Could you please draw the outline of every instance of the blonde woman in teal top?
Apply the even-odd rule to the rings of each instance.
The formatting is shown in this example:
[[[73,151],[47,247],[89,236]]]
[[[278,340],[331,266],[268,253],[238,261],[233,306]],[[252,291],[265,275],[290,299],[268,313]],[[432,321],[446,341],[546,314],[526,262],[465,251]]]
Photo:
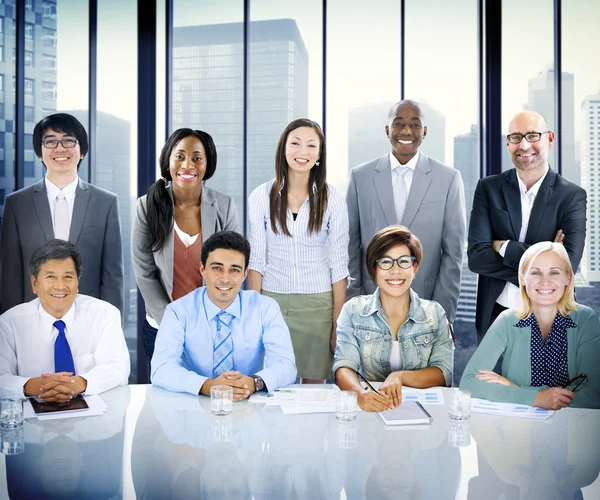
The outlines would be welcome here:
[[[524,404],[555,410],[567,407],[600,408],[600,320],[593,310],[574,301],[574,273],[567,253],[562,243],[540,242],[528,248],[522,256],[519,267],[521,303],[519,308],[504,311],[493,324],[469,362],[461,379],[460,388],[471,391],[473,397],[497,401]],[[502,355],[502,376],[492,370]]]

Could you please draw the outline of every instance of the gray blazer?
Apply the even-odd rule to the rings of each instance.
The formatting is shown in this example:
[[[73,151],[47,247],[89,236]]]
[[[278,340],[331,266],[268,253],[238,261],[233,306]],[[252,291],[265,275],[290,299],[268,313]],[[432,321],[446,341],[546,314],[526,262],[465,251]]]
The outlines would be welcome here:
[[[163,248],[153,252],[148,250],[149,243],[149,233],[147,221],[147,194],[137,200],[136,212],[132,232],[132,252],[133,268],[137,283],[144,300],[147,314],[160,324],[167,305],[172,302],[174,243],[174,227],[170,232]],[[202,237],[204,241],[213,234],[226,230],[235,231],[241,234],[241,229],[235,205],[232,198],[211,189],[203,185],[201,199],[201,213]],[[167,186],[168,193],[173,203],[171,186]]]
[[[79,282],[79,292],[111,303],[123,313],[123,261],[120,224],[118,210],[118,200],[116,195],[79,179],[75,194],[74,205],[69,236],[69,241],[77,246],[83,265],[83,273]],[[6,311],[14,306],[34,299],[29,276],[29,261],[34,251],[42,244],[54,238],[53,225],[44,178],[37,183],[10,194],[5,200],[0,240],[1,292],[2,310]]]
[[[402,221],[421,241],[423,248],[423,259],[411,287],[422,298],[436,301],[443,307],[450,322],[454,321],[460,290],[462,264],[466,243],[466,222],[464,189],[460,172],[420,153]],[[351,169],[347,197],[350,233],[349,248],[349,266],[351,280],[347,294],[348,298],[362,294],[372,294],[376,287],[370,278],[366,268],[366,249],[375,233],[386,226],[396,224],[389,154]]]

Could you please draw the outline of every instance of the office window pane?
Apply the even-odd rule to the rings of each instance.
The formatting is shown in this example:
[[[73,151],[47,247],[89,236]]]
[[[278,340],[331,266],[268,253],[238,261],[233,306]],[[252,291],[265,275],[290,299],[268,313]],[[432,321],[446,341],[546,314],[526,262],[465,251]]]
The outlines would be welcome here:
[[[366,2],[350,3],[343,0],[330,0],[327,4],[327,120],[328,180],[345,194],[349,169],[389,152],[389,143],[384,131],[389,107],[400,99],[400,2],[393,0],[381,0],[376,3],[377,8]],[[361,33],[358,37],[356,32],[348,27],[361,25]]]
[[[553,13],[554,0],[541,0],[524,4],[519,0],[502,0],[502,134],[499,139],[503,145],[502,170],[514,168],[505,146],[509,124],[515,114],[528,109],[534,110],[545,116],[548,126],[551,130],[555,130],[554,111],[555,102],[554,93]],[[556,137],[563,143],[563,148],[573,147],[572,127],[570,132],[563,121],[563,138]],[[550,150],[548,160],[551,166],[557,167],[554,148]],[[563,72],[563,82],[569,82],[572,96],[572,74]],[[527,52],[531,47],[535,47],[532,53]]]
[[[231,0],[216,2],[198,2],[194,0],[174,0],[173,41],[173,60],[172,129],[184,127],[204,130],[213,136],[218,153],[218,163],[215,175],[206,183],[209,187],[233,197],[241,222],[244,218],[246,202],[243,196],[243,133],[244,129],[243,100],[244,95],[243,82],[243,0]]]
[[[131,358],[131,382],[135,382],[137,370],[137,286],[132,269],[130,237],[133,217],[133,210],[137,192],[137,0],[105,0],[98,3],[97,84],[96,149],[92,153],[91,182],[118,195],[124,260],[124,309],[123,313],[124,331]],[[61,0],[58,5],[60,17]]]
[[[287,123],[296,118],[308,117],[322,124],[322,45],[322,2],[318,0],[306,0],[302,2],[281,2],[277,0],[256,0],[251,3],[249,33],[249,60],[248,141],[247,170],[248,176],[248,194],[257,186],[275,177],[275,153],[277,142]]]
[[[4,195],[10,194],[14,189],[14,119],[15,89],[14,85],[15,65],[12,59],[6,61],[5,54],[10,56],[15,46],[15,39],[12,35],[12,27],[14,23],[14,8],[7,7],[10,3],[5,0],[0,0],[0,39],[2,43],[0,50],[0,107],[2,112],[0,116],[0,135],[3,141],[0,145],[0,191],[3,195],[0,201],[0,219],[4,208]]]
[[[569,180],[583,187],[587,192],[587,236],[582,259],[576,279],[577,293],[577,301],[592,307],[600,313],[600,260],[598,256],[600,249],[600,225],[597,220],[600,215],[600,177],[599,173],[600,157],[600,66],[590,63],[590,57],[595,52],[589,48],[600,46],[600,35],[597,24],[600,14],[600,4],[593,0],[565,0],[562,4],[562,58],[563,74],[571,74],[571,80],[566,82],[563,76],[562,99],[563,135],[567,132],[574,136],[574,148],[567,150],[563,140],[563,175]],[[570,131],[564,130],[568,123],[571,127]]]
[[[59,111],[75,114],[85,127],[88,128],[87,108],[88,92],[88,10],[87,3],[76,0],[60,0],[57,15],[52,18],[43,18],[43,3],[38,1],[33,4],[33,11],[26,13],[26,21],[31,23],[34,39],[25,43],[29,46],[25,53],[26,76],[25,83],[25,134],[32,134],[35,124],[45,116]],[[25,141],[25,161],[31,164],[25,171],[25,186],[30,185],[38,181],[44,174],[45,170],[40,160],[35,156],[31,141]],[[88,179],[88,158],[80,164],[79,174],[84,180]],[[48,57],[55,63],[50,71],[43,63]],[[51,32],[53,37],[53,44],[48,44],[44,41]]]
[[[423,141],[421,151],[429,156],[460,170],[464,185],[467,219],[469,223],[474,191],[479,178],[478,83],[478,2],[474,0],[457,0],[453,2],[442,0],[432,0],[426,3],[415,0],[406,0],[405,96],[420,103],[424,112],[427,135]],[[457,339],[455,355],[454,380],[458,384],[463,370],[475,347],[476,340],[475,327],[476,292],[477,276],[468,269],[466,254],[462,267],[461,292],[454,328]],[[448,78],[448,75],[461,75],[457,78]],[[432,9],[437,13],[431,17]]]

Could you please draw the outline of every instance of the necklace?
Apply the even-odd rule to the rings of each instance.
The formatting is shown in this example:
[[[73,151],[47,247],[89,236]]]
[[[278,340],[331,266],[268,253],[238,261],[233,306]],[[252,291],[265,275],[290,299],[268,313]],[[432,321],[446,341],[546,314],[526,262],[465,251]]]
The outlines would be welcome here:
[[[308,193],[304,195],[301,197],[297,197],[292,191],[288,189],[288,193],[292,195],[292,197],[298,201],[298,202],[303,203],[306,198],[307,198],[308,194]]]
[[[174,216],[175,218],[184,219],[188,219],[196,217],[200,211],[201,205],[199,205],[196,211],[191,215],[185,216],[178,214],[177,213],[174,208]]]

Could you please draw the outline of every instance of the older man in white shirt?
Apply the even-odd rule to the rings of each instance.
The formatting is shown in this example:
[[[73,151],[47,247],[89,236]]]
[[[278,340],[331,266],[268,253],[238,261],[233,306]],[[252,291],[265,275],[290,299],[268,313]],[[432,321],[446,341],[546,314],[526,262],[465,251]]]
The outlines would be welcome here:
[[[15,306],[0,316],[0,388],[4,392],[35,396],[47,402],[66,402],[79,394],[96,394],[127,383],[130,370],[130,360],[122,329],[119,309],[106,302],[92,297],[78,294],[78,285],[82,272],[81,257],[73,244],[63,240],[54,239],[40,246],[34,253],[29,264],[33,291],[39,297],[29,302]]]

